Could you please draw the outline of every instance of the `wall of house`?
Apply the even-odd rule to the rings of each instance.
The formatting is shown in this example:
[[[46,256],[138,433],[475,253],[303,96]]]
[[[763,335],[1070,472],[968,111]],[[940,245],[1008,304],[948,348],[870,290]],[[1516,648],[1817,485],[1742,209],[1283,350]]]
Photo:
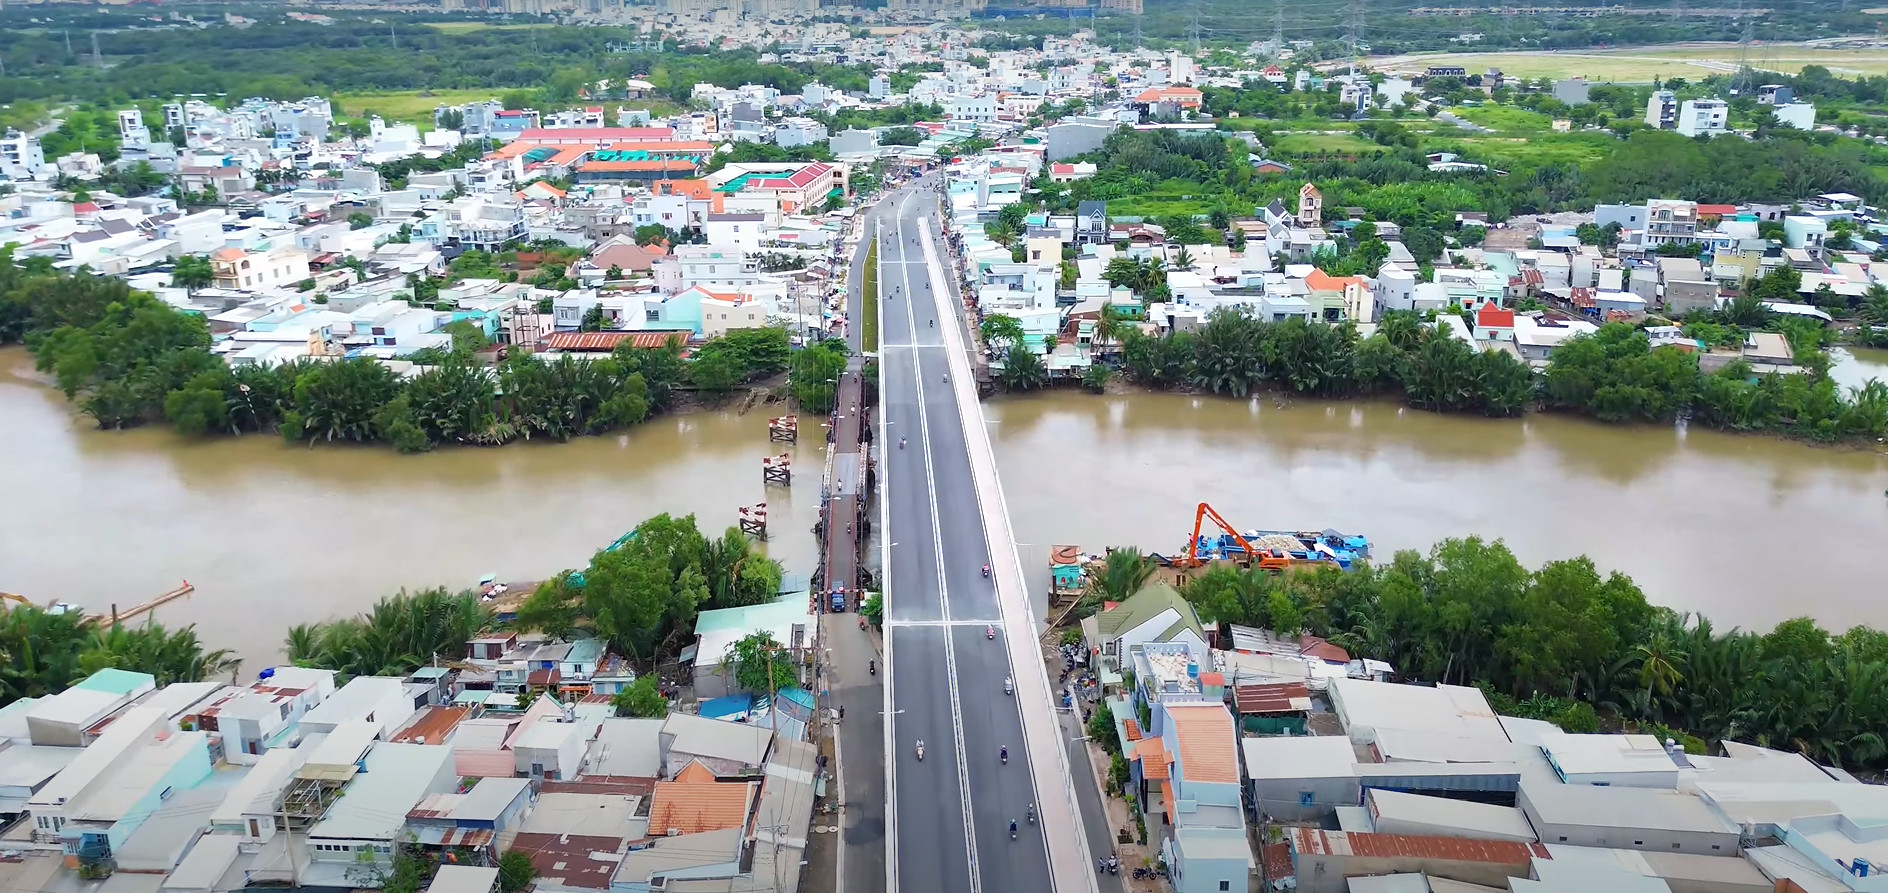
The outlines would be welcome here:
[[[112,826],[108,834],[108,840],[113,852],[117,851],[134,832],[175,792],[193,789],[211,774],[213,767],[208,747],[208,733],[180,733],[194,736],[196,740],[185,755],[131,807]]]

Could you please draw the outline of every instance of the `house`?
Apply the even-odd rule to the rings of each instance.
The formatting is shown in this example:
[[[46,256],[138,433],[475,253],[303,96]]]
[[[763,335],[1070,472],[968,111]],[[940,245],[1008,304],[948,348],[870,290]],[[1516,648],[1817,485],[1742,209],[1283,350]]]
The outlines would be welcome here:
[[[406,814],[410,842],[439,856],[455,850],[473,852],[479,860],[496,863],[498,836],[516,828],[533,803],[532,780],[527,778],[485,778],[466,792],[433,793],[426,796]]]
[[[1077,244],[1103,244],[1108,241],[1109,227],[1105,201],[1092,201],[1083,201],[1078,204],[1075,226],[1075,240]]]
[[[32,704],[25,714],[25,724],[28,740],[35,746],[81,747],[87,744],[86,731],[155,689],[155,677],[147,674],[106,667],[60,693],[43,698]]]
[[[33,839],[60,843],[67,868],[106,864],[172,792],[192,789],[209,776],[212,768],[206,732],[174,732],[165,711],[157,706],[134,706],[123,713],[54,778],[29,799],[26,810],[34,817]]]
[[[691,763],[671,780],[657,782],[650,803],[649,832],[652,837],[671,837],[740,828],[745,823],[759,791],[758,783],[722,782],[716,774],[699,763]]]
[[[1298,226],[1308,229],[1316,229],[1323,225],[1322,209],[1322,194],[1312,183],[1305,183],[1300,190],[1296,221]]]
[[[210,255],[214,285],[219,288],[253,291],[292,288],[309,277],[308,254],[298,247],[287,245],[275,248],[250,250],[232,247],[219,249]]]
[[[1136,95],[1133,101],[1135,104],[1147,107],[1168,106],[1189,111],[1199,110],[1203,102],[1203,94],[1197,88],[1176,85],[1149,88]]]
[[[1491,303],[1480,306],[1475,313],[1473,328],[1474,339],[1480,346],[1487,347],[1499,342],[1513,342],[1515,337],[1515,312]]]
[[[1170,705],[1166,711],[1170,720],[1161,736],[1165,750],[1173,757],[1170,786],[1165,801],[1163,855],[1171,868],[1175,893],[1213,893],[1245,889],[1257,868],[1246,833],[1241,798],[1237,735],[1231,715],[1221,703]]]
[[[1059,183],[1067,183],[1093,176],[1097,169],[1096,165],[1090,162],[1078,163],[1054,163],[1049,165],[1049,174],[1051,181]]]
[[[765,632],[785,649],[786,655],[781,658],[802,666],[818,649],[818,624],[804,594],[789,594],[765,604],[699,612],[695,628],[695,643],[692,649],[694,662],[694,683],[697,697],[704,700],[725,696],[739,690],[733,679],[739,667],[731,665],[730,650],[735,643],[753,634]]]
[[[1129,653],[1136,647],[1150,643],[1184,645],[1199,664],[1210,667],[1210,654],[1203,627],[1192,606],[1175,587],[1161,580],[1150,580],[1125,601],[1104,606],[1104,610],[1082,620],[1083,634],[1090,652],[1101,656],[1117,666],[1127,666]]]
[[[364,721],[373,725],[379,735],[387,735],[406,724],[416,711],[415,705],[406,691],[404,678],[361,676],[353,679],[303,716],[297,726],[299,736],[323,733],[331,733],[344,724],[356,721]]]
[[[1361,785],[1353,764],[1358,760],[1347,736],[1315,736],[1249,737],[1240,739],[1250,796],[1255,808],[1270,816],[1289,821],[1312,821],[1332,814],[1336,807],[1352,807],[1359,801]]]
[[[384,865],[392,863],[394,849],[406,837],[406,815],[430,795],[456,792],[457,784],[451,749],[438,745],[375,743],[358,762],[359,769],[345,785],[341,794],[307,831],[306,844],[314,868],[326,869],[316,876],[342,876],[363,861]],[[313,756],[302,772],[317,763]]]
[[[285,666],[266,671],[267,676],[247,688],[230,691],[187,719],[193,728],[218,735],[223,743],[218,757],[233,764],[255,764],[268,751],[270,741],[286,728],[299,722],[306,714],[333,694],[335,672],[331,670]]]
[[[1338,277],[1329,275],[1320,270],[1313,270],[1305,277],[1306,299],[1319,319],[1328,322],[1336,322],[1346,319],[1362,322],[1369,322],[1374,318],[1375,304],[1368,280],[1357,276]]]
[[[672,778],[692,762],[698,762],[717,776],[736,776],[758,769],[767,763],[773,738],[771,730],[748,725],[736,724],[680,713],[671,713],[664,721],[661,737],[663,776]]]
[[[589,737],[595,733],[595,723],[578,722],[570,707],[562,707],[559,714],[541,718],[515,734],[508,742],[514,755],[516,773],[534,779],[570,779],[578,774]],[[546,694],[541,700],[554,700]]]
[[[1728,104],[1719,99],[1687,99],[1681,105],[1674,126],[1678,133],[1688,137],[1713,136],[1727,132],[1728,122]]]
[[[277,804],[313,751],[311,746],[292,748],[272,748],[260,757],[238,783],[230,789],[222,804],[211,813],[209,827],[212,834],[234,836],[246,846],[260,845],[272,839],[280,828]]]
[[[1718,293],[1717,282],[1705,274],[1701,263],[1694,257],[1673,258],[1663,256],[1659,261],[1657,274],[1663,306],[1668,313],[1682,314],[1697,310],[1715,309]]]

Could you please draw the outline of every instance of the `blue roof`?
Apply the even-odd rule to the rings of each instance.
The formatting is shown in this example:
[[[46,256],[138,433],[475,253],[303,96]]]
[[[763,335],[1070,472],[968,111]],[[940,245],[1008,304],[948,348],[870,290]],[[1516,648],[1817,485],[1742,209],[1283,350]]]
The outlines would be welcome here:
[[[714,699],[700,703],[699,712],[700,717],[714,719],[737,718],[750,712],[753,704],[753,697],[744,693]]]

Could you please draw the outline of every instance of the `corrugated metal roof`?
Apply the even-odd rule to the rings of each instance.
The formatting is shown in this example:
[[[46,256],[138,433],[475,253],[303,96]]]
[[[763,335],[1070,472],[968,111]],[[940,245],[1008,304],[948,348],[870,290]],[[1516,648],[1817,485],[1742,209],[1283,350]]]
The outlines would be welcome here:
[[[1289,840],[1295,854],[1354,856],[1368,858],[1413,858],[1506,865],[1525,866],[1533,859],[1553,859],[1547,847],[1541,844],[1424,836],[1344,832],[1297,827],[1290,829]]]
[[[1310,709],[1310,694],[1306,684],[1295,682],[1287,683],[1242,685],[1234,687],[1234,705],[1240,714],[1256,714],[1306,711]]]

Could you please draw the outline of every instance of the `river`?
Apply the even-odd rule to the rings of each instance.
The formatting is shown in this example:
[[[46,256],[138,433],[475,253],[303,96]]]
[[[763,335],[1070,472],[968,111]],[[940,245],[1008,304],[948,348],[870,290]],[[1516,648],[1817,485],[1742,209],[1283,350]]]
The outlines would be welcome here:
[[[1388,402],[1242,401],[1171,395],[1097,396],[1061,391],[992,401],[985,408],[1025,566],[1040,567],[1052,543],[1176,550],[1185,541],[1197,502],[1209,502],[1239,528],[1336,528],[1368,535],[1381,553],[1471,534],[1503,538],[1528,565],[1581,553],[1634,577],[1654,602],[1708,614],[1723,626],[1761,627],[1804,613],[1837,630],[1858,622],[1888,627],[1875,551],[1888,541],[1888,456],[1695,429],[1609,426],[1551,415],[1499,421],[1429,414]],[[696,513],[710,533],[734,523],[737,506],[770,501],[774,554],[795,574],[811,572],[822,441],[814,429],[793,450],[799,475],[791,492],[761,486],[759,458],[780,451],[766,441],[766,413],[699,412],[667,417],[614,436],[405,456],[381,448],[301,447],[261,436],[188,443],[162,428],[100,433],[33,375],[27,354],[0,350],[0,490],[10,497],[0,520],[0,589],[99,608],[137,603],[188,578],[199,592],[157,612],[165,624],[196,623],[206,642],[234,650],[255,668],[277,658],[286,626],[357,612],[400,587],[468,586],[488,571],[508,580],[535,579],[575,565],[642,519],[657,512]],[[1844,358],[1844,375],[1868,373],[1888,355]]]
[[[664,417],[617,435],[492,448],[454,448],[408,457],[380,447],[302,446],[257,436],[189,442],[163,427],[100,433],[33,375],[30,355],[14,347],[0,352],[0,487],[8,506],[0,515],[0,588],[42,603],[57,598],[97,610],[133,605],[189,579],[197,593],[157,610],[165,625],[195,623],[207,644],[236,651],[250,673],[278,657],[287,626],[358,612],[399,588],[470,587],[486,572],[505,580],[539,579],[586,563],[590,555],[651,514],[692,512],[710,536],[736,523],[738,507],[768,501],[772,537],[766,550],[802,577],[813,569],[823,437],[816,425],[791,449],[797,474],[792,489],[763,487],[760,460],[788,448],[767,440],[767,412],[699,412]]]

